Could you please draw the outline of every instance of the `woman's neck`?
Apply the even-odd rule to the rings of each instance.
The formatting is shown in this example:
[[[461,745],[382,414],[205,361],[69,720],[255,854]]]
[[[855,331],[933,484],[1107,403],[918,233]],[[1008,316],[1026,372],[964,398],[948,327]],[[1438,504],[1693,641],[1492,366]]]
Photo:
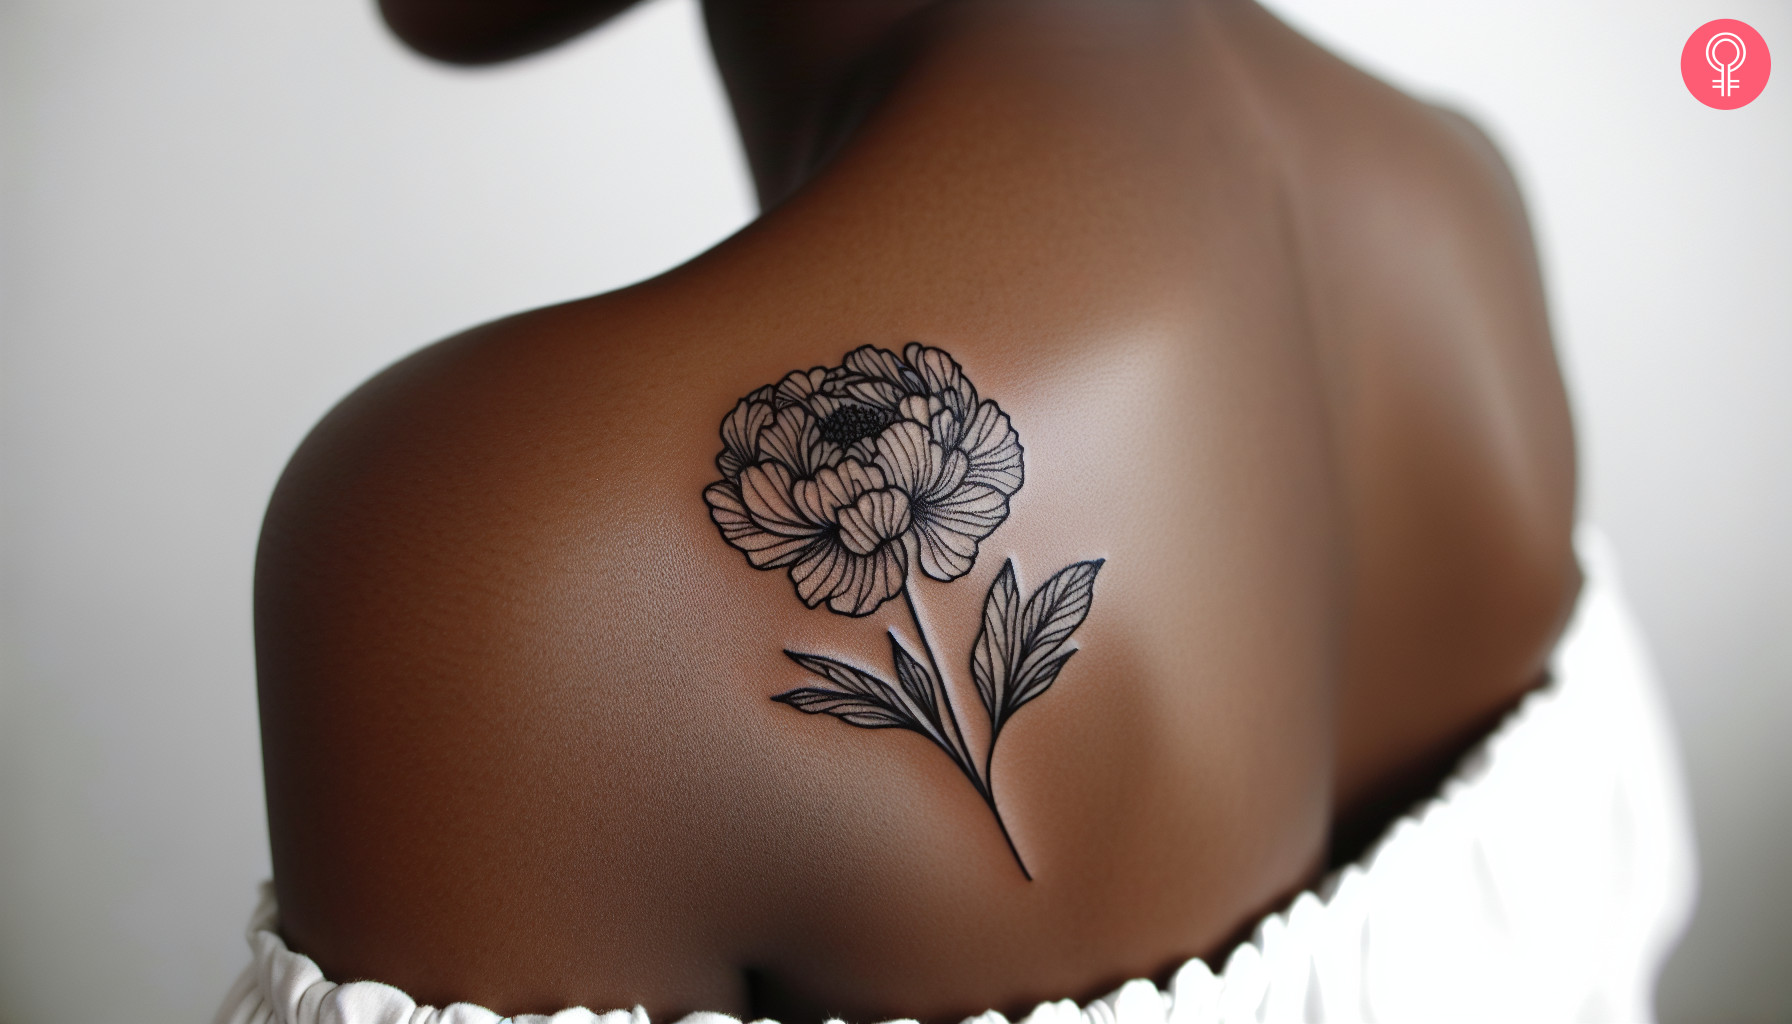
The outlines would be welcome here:
[[[1013,50],[1007,44],[1026,33],[1027,24],[1071,26],[1070,34],[1103,40],[1092,48],[1137,72],[1139,64],[1187,55],[1164,45],[1167,28],[1190,3],[1173,0],[705,0],[705,15],[713,53],[729,95],[762,209],[768,210],[789,198],[847,144],[872,107],[902,88],[908,73],[927,53],[952,44],[961,34],[978,36],[975,48]],[[1012,60],[1013,54],[987,54],[994,61]],[[1027,74],[1050,76],[1051,70],[1035,67]]]
[[[707,0],[703,6],[711,45],[731,103],[763,210],[772,208],[797,190],[848,136],[865,110],[886,90],[900,64],[900,28],[939,0]]]

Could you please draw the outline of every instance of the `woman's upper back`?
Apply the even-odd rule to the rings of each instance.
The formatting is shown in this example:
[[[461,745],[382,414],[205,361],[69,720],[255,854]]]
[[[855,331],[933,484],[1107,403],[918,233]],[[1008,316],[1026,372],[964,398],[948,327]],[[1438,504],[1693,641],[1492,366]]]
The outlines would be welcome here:
[[[431,347],[376,378],[330,415],[296,455],[271,504],[257,577],[257,640],[275,867],[287,938],[335,978],[376,977],[432,1001],[471,1000],[508,1012],[645,1004],[650,1011],[942,1017],[1078,995],[1221,948],[1249,921],[1313,877],[1334,826],[1398,796],[1533,682],[1572,596],[1572,447],[1522,212],[1497,158],[1473,130],[1343,67],[1248,4],[959,4],[924,31],[898,83],[834,161],[790,201],[692,264],[626,291],[512,318]],[[1081,651],[1003,725],[992,760],[976,653],[990,593],[1009,562],[1021,603],[1063,567],[1095,561],[1073,637],[1034,660]],[[786,650],[834,659],[899,686],[934,653],[974,762],[967,772],[925,728],[864,729],[779,694],[856,686],[795,663]],[[1001,452],[911,415],[939,450],[927,484],[876,447],[913,395],[950,405],[961,381],[1006,416],[1022,466],[998,481]],[[784,454],[765,431],[834,409],[755,390],[812,367],[841,367],[813,380],[874,410],[823,454]],[[821,556],[868,558],[902,544],[903,591],[858,617],[806,606]],[[896,362],[886,391],[860,354],[867,344]],[[954,553],[923,560],[926,522]]]

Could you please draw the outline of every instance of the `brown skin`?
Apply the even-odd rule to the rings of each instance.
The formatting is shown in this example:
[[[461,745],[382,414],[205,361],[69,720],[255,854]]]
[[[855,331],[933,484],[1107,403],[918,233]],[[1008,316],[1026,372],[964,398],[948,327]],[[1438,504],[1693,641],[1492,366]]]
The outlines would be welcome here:
[[[507,1013],[642,1005],[662,1020],[699,1008],[800,1020],[946,1019],[1101,991],[1225,947],[1324,867],[1328,842],[1359,845],[1534,685],[1575,595],[1573,444],[1525,217],[1508,172],[1474,128],[1348,68],[1244,0],[977,0],[848,4],[735,0],[709,9],[712,37],[769,214],[694,262],[636,287],[488,324],[417,353],[369,382],[326,417],[294,457],[270,505],[257,569],[256,621],[269,808],[283,932],[333,979],[379,978],[434,1004],[468,999]],[[1014,718],[994,763],[997,799],[1036,880],[1023,880],[982,802],[939,751],[912,733],[858,730],[766,699],[804,681],[782,646],[884,663],[883,627],[905,625],[899,600],[863,620],[803,609],[782,573],[753,571],[717,534],[702,502],[722,416],[750,389],[863,344],[914,340],[945,346],[1013,418],[1026,450],[1027,482],[967,578],[916,588],[962,707],[974,707],[964,666],[984,590],[1009,555],[1028,589],[1071,560],[1107,557],[1077,657],[1053,691]],[[391,24],[428,54],[471,61],[524,52],[612,14],[617,4],[387,0]]]

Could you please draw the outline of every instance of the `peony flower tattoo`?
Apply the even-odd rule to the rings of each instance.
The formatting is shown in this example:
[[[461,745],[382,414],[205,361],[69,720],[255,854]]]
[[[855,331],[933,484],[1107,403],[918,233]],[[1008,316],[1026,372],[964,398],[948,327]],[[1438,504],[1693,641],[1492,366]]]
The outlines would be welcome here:
[[[979,393],[945,351],[911,342],[900,355],[867,345],[847,353],[840,366],[797,371],[742,398],[721,424],[722,450],[715,461],[724,478],[706,487],[704,498],[723,537],[759,569],[785,569],[804,604],[855,617],[868,615],[896,596],[903,599],[924,663],[890,630],[895,683],[837,659],[786,650],[785,655],[829,685],[800,686],[771,698],[809,714],[827,714],[862,729],[907,728],[931,740],[953,760],[988,806],[1024,877],[1032,878],[996,806],[991,780],[996,740],[1014,712],[1049,689],[1074,651],[1068,640],[1089,614],[1101,559],[1076,562],[1054,574],[1023,604],[1010,558],[989,590],[968,667],[990,724],[981,761],[970,750],[933,646],[926,636],[909,584],[915,570],[939,582],[959,579],[973,568],[981,543],[1009,516],[1009,500],[1024,484],[1023,449],[1008,415]]]

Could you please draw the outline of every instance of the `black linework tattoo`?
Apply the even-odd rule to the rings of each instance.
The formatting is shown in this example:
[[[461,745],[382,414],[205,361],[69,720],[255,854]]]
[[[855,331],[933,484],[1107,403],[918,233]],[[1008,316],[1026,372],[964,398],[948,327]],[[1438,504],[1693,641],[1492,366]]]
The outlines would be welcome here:
[[[929,739],[950,757],[988,806],[1025,878],[1032,879],[996,804],[991,781],[996,740],[1016,711],[1048,690],[1076,649],[1067,644],[1089,613],[1101,559],[1076,562],[1059,571],[1022,603],[1012,560],[1007,560],[989,590],[969,667],[989,723],[989,741],[980,763],[967,741],[910,587],[912,569],[940,581],[957,580],[972,569],[981,542],[1008,517],[1009,499],[1023,484],[1023,448],[1006,412],[979,394],[945,351],[911,342],[900,355],[867,345],[847,353],[841,366],[797,371],[744,397],[720,424],[724,447],[715,461],[723,476],[703,496],[723,537],[759,569],[787,568],[800,598],[808,605],[855,617],[868,615],[892,598],[902,597],[921,659],[890,630],[895,683],[833,658],[786,650],[792,660],[830,685],[798,687],[771,698],[809,714],[827,714],[864,729],[907,728]]]

